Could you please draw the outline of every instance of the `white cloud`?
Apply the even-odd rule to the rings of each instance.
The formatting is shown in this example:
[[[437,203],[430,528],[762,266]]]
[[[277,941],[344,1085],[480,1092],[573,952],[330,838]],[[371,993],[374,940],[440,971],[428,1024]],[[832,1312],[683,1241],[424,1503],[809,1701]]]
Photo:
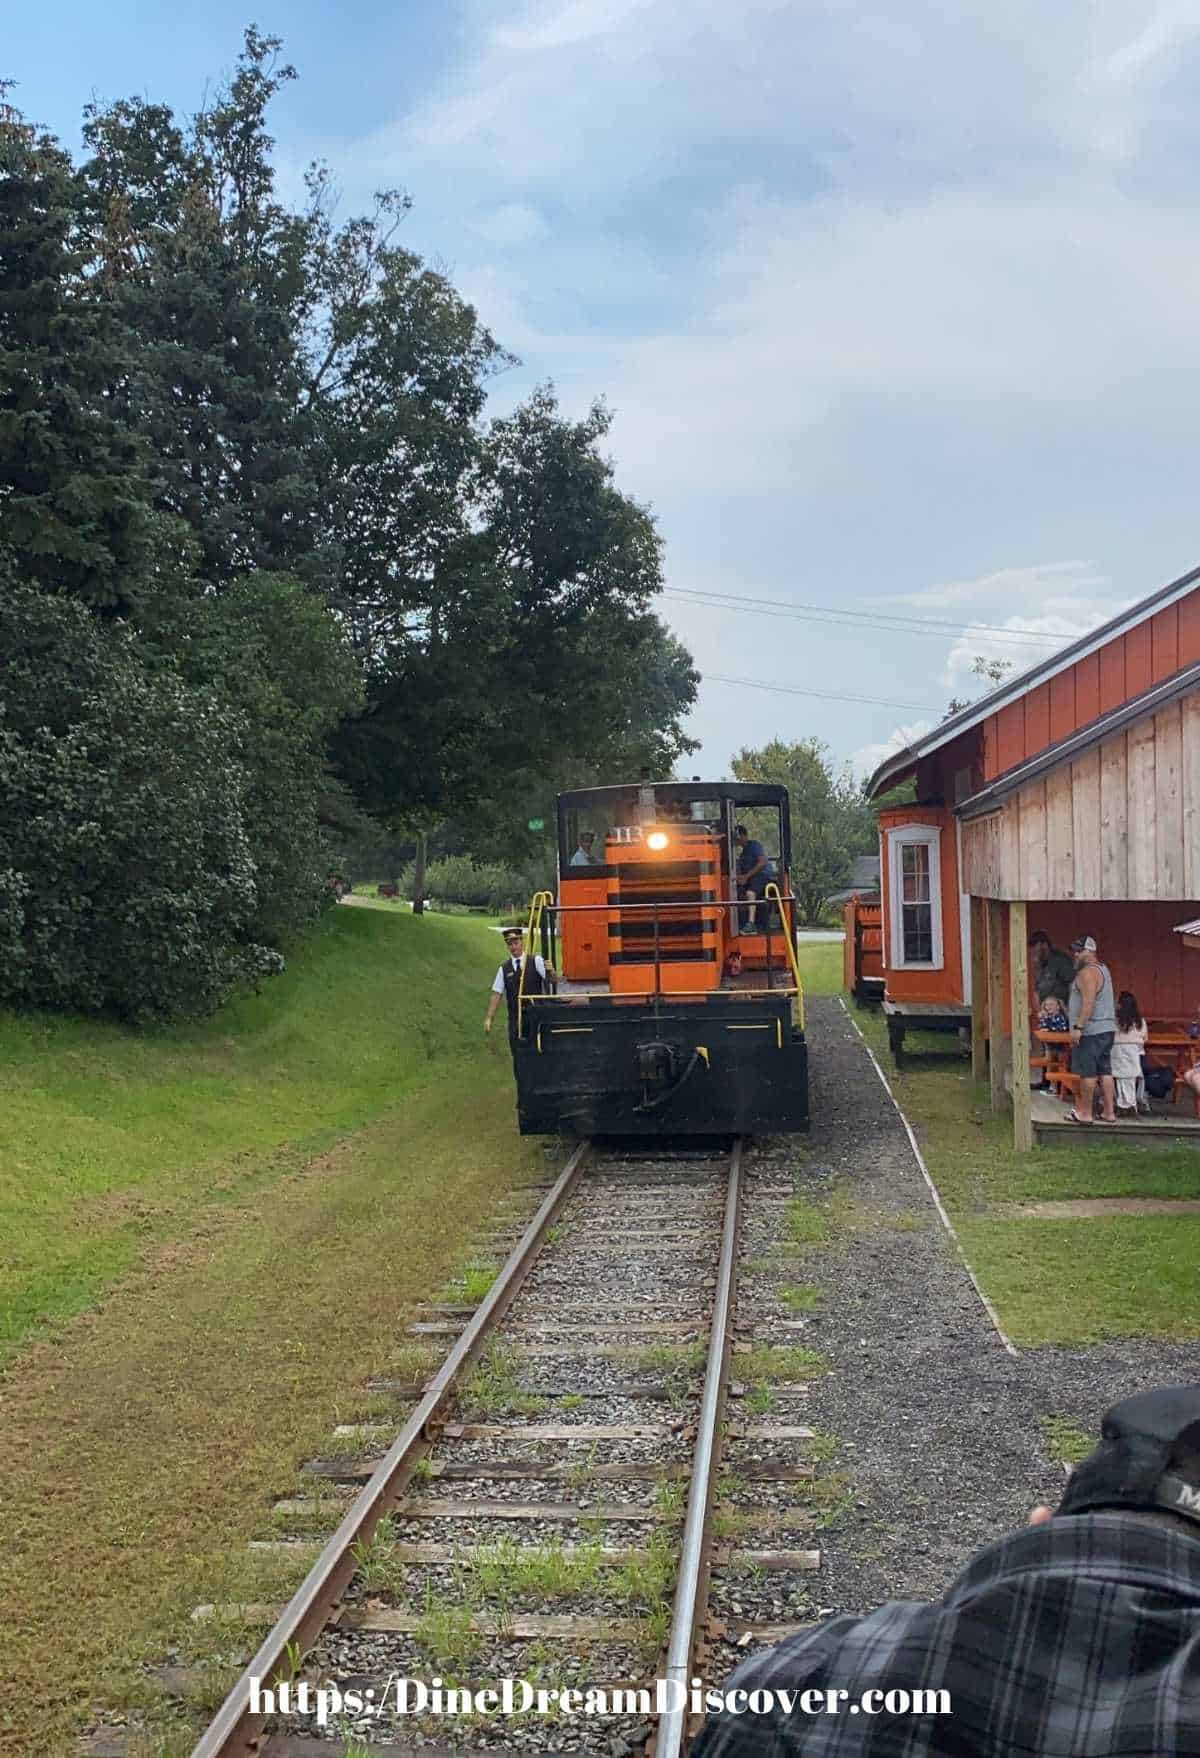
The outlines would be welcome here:
[[[1144,16],[1134,35],[1094,60],[1088,70],[1088,82],[1097,90],[1119,90],[1142,82],[1166,56],[1174,54],[1200,34],[1200,4],[1195,0],[1171,0],[1152,9],[1149,18]]]
[[[589,43],[636,21],[638,15],[653,6],[656,0],[572,0],[564,6],[555,0],[534,7],[519,23],[496,27],[490,34],[490,44],[508,55],[527,55]]]
[[[465,0],[467,57],[418,109],[356,142],[350,159],[361,188],[400,181],[415,192],[414,247],[449,256],[454,280],[527,367],[496,382],[498,406],[550,375],[572,413],[602,392],[617,413],[610,444],[621,484],[659,512],[670,581],[771,597],[903,605],[959,623],[971,617],[1040,639],[1009,644],[978,631],[900,645],[746,616],[728,619],[718,671],[930,704],[978,690],[968,668],[977,653],[1033,662],[1188,563],[1194,528],[1195,383],[1200,379],[1200,243],[1190,179],[1200,138],[1200,113],[1175,82],[1193,63],[1200,0],[1015,1],[937,0],[742,0],[544,0],[497,9],[493,0]],[[824,731],[839,750],[888,725],[885,711],[829,709]],[[703,698],[695,729],[723,758],[731,703],[717,691]],[[738,739],[758,739],[783,701],[747,692],[735,713]],[[699,651],[711,636],[711,616],[670,605],[671,620]]]
[[[546,237],[549,229],[546,221],[534,205],[523,202],[503,203],[485,214],[477,223],[477,230],[489,243],[505,248],[519,248],[540,242]]]
[[[975,671],[976,661],[1001,662],[1010,668],[1005,675],[1005,682],[1039,663],[1104,619],[1090,613],[1081,605],[1078,616],[1011,617],[1002,625],[1005,629],[1039,637],[1038,641],[1016,643],[990,631],[972,631],[956,640],[948,653],[943,675],[945,683],[959,696],[964,688],[970,697],[982,695],[995,686]]]
[[[919,720],[896,728],[889,738],[864,745],[852,753],[848,761],[852,772],[857,779],[865,780],[889,757],[896,754],[933,730],[933,723],[928,720]]]
[[[1022,602],[1035,598],[1040,601],[1050,592],[1061,593],[1065,587],[1071,591],[1084,591],[1107,584],[1105,578],[1083,561],[1063,561],[1003,569],[969,579],[950,582],[910,592],[877,596],[871,602],[879,604],[904,604],[925,608],[941,608],[978,599],[998,599],[1009,602],[1014,598]]]

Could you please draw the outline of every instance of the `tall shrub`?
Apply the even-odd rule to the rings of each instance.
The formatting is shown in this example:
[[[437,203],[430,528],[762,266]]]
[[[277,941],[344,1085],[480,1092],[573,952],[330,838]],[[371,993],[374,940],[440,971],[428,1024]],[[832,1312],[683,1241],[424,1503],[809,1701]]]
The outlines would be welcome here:
[[[148,666],[128,631],[101,627],[79,603],[9,585],[0,602],[0,916],[0,1004],[111,1011],[131,1019],[201,1012],[217,1005],[238,981],[277,960],[249,937],[256,907],[256,875],[245,824],[246,777],[233,752],[244,732],[239,717],[216,693],[188,685],[170,666]]]

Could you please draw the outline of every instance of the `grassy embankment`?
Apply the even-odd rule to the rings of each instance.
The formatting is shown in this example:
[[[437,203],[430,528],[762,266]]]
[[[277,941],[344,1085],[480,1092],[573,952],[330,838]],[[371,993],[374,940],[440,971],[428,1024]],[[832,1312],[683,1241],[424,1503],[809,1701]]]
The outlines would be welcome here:
[[[292,1493],[295,1465],[339,1421],[361,1414],[361,1383],[403,1349],[405,1314],[455,1269],[471,1230],[510,1186],[546,1163],[539,1148],[515,1136],[510,1063],[502,1033],[486,1044],[480,1027],[497,941],[484,924],[459,918],[414,919],[343,907],[329,916],[283,976],[205,1023],[145,1034],[87,1021],[0,1018],[6,1102],[0,1117],[0,1338],[9,1358],[1,1381],[0,1464],[6,1527],[0,1574],[6,1633],[0,1752],[71,1752],[71,1728],[109,1666],[137,1635],[174,1630],[192,1595],[230,1579],[230,1564],[261,1531],[270,1493]]]
[[[973,1082],[966,1062],[945,1060],[946,1037],[913,1033],[905,1043],[914,1053],[902,1073],[893,1070],[882,1014],[850,1009],[877,1055],[910,1122],[972,1264],[1014,1341],[1021,1345],[1090,1343],[1107,1336],[1144,1335],[1182,1338],[1200,1336],[1200,1213],[1116,1214],[1100,1218],[1051,1220],[1019,1217],[1009,1205],[1048,1200],[1106,1197],[1200,1198],[1200,1149],[1193,1142],[1151,1143],[1122,1140],[1119,1126],[1103,1136],[1019,1154],[1013,1150],[1011,1116],[991,1112],[987,1087]],[[921,1050],[941,1051],[944,1059],[921,1064]]]

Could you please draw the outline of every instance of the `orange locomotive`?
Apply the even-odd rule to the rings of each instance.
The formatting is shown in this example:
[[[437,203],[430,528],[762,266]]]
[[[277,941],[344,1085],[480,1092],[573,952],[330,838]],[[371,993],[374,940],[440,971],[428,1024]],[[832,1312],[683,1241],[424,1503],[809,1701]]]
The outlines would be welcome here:
[[[577,790],[558,797],[559,877],[557,900],[539,893],[529,913],[533,939],[562,971],[555,993],[519,996],[516,1065],[521,1133],[636,1135],[775,1133],[808,1127],[807,1055],[790,886],[790,828],[785,788],[695,781]]]

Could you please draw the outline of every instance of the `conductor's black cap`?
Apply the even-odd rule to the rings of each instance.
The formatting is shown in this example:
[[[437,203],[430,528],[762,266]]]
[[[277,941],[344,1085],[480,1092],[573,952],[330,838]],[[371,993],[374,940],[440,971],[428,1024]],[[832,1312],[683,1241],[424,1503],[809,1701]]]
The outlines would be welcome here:
[[[1102,1419],[1100,1442],[1093,1452],[1075,1468],[1056,1513],[1061,1516],[1112,1508],[1168,1511],[1200,1523],[1200,1383],[1159,1388],[1130,1397],[1111,1408]]]

